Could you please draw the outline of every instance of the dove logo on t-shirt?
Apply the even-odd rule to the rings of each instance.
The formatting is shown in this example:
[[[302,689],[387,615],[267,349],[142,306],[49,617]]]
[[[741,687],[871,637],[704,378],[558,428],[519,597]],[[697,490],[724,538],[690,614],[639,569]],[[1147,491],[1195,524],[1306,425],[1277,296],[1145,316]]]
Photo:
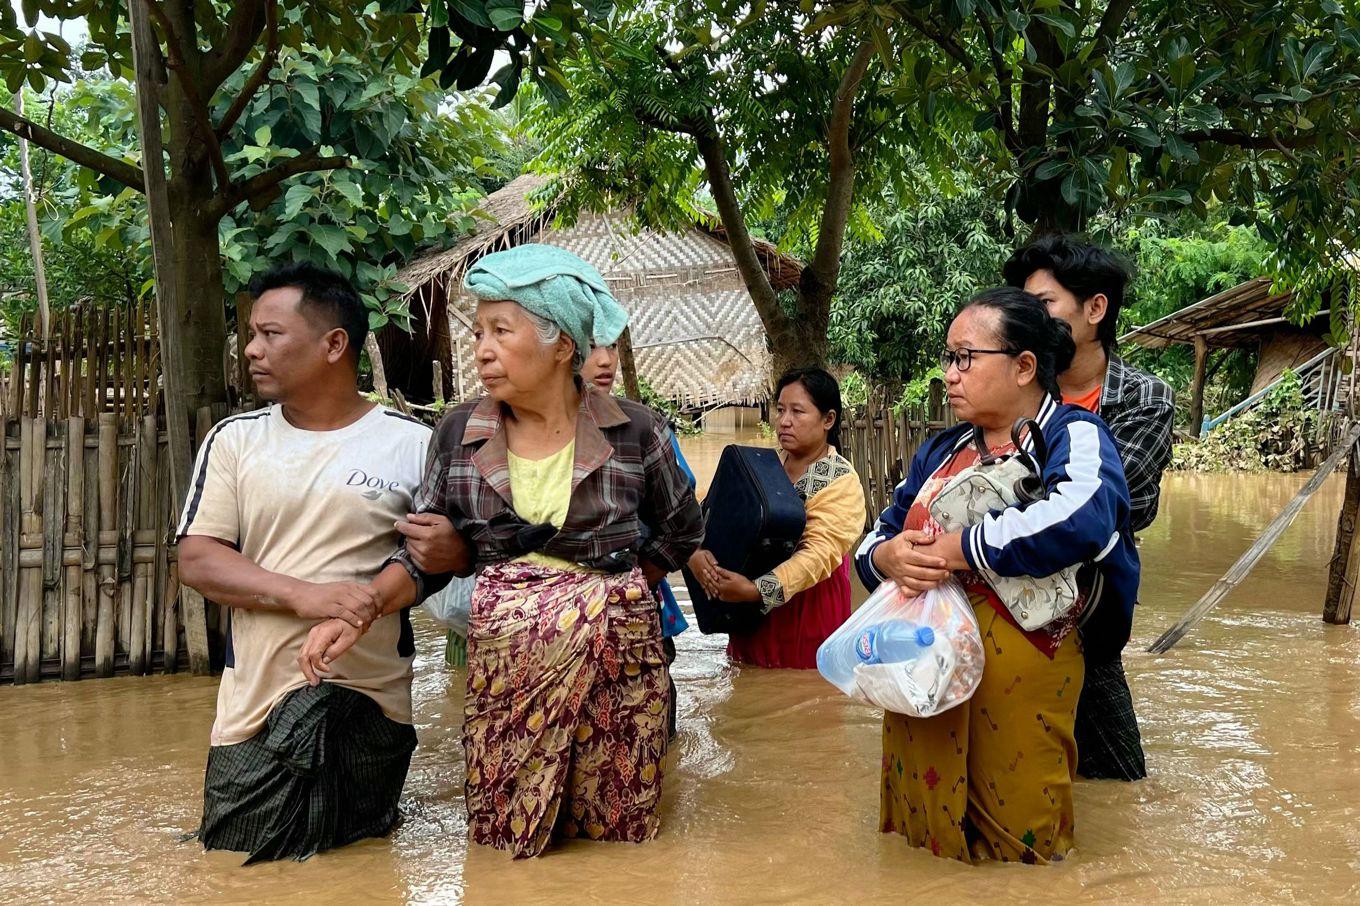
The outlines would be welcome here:
[[[388,491],[400,491],[400,485],[399,481],[388,481],[376,475],[370,475],[362,469],[353,469],[346,481],[347,486],[365,488],[361,493],[366,499],[375,500]]]

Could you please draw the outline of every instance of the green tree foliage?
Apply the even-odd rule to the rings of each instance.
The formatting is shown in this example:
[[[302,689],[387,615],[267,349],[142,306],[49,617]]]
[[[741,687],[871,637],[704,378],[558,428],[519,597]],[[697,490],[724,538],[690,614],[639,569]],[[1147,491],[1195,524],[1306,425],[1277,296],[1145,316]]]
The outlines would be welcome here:
[[[530,53],[526,63],[559,88],[544,91],[545,103],[530,116],[529,126],[545,147],[539,165],[559,175],[566,213],[632,202],[642,222],[661,227],[683,227],[706,215],[696,206],[696,195],[705,181],[747,287],[769,334],[777,366],[826,361],[828,324],[847,230],[863,219],[862,200],[899,181],[905,148],[932,140],[924,134],[906,134],[892,93],[894,47],[873,41],[867,31],[814,28],[798,4],[724,0],[617,3],[614,17],[602,25],[588,7],[606,4],[577,4],[579,32],[550,63]],[[781,300],[762,269],[747,222],[770,218],[776,211],[809,249],[800,285]],[[537,11],[520,27],[531,35],[552,4],[536,4]]]
[[[106,103],[118,105],[99,124],[98,140],[82,141],[0,108],[0,127],[99,174],[102,193],[131,206],[120,190],[145,191],[147,167],[164,171],[170,231],[159,300],[163,323],[173,326],[177,342],[166,344],[167,399],[175,393],[189,410],[225,399],[225,381],[219,364],[225,340],[225,291],[220,229],[226,216],[239,223],[244,210],[261,211],[279,199],[298,175],[343,169],[384,152],[404,124],[405,113],[376,90],[366,108],[357,100],[378,81],[406,96],[390,79],[416,76],[424,19],[414,14],[385,11],[383,3],[355,4],[333,0],[241,0],[232,3],[135,0],[132,7],[122,0],[24,0],[22,24],[8,5],[0,7],[0,76],[12,92],[26,80],[35,91],[74,79],[79,68],[103,68],[126,85],[134,74],[129,10],[137,11],[147,28],[142,89],[156,94],[165,159],[147,162],[131,135],[135,105],[112,96]],[[360,87],[345,79],[312,78],[287,66],[291,49],[316,58],[306,47],[324,54],[312,64],[336,62],[349,54],[371,77]],[[84,19],[90,44],[79,53],[58,36],[36,29],[40,12],[60,21]],[[262,102],[285,105],[277,139],[252,121]],[[320,231],[318,245],[336,255],[363,238]],[[188,413],[176,413],[175,436],[184,436],[179,421]]]
[[[1000,283],[1000,268],[1014,245],[1005,236],[1000,211],[983,187],[963,174],[952,187],[901,197],[891,194],[870,204],[870,213],[879,235],[858,240],[848,249],[830,322],[833,359],[853,366],[876,381],[897,384],[935,369],[946,330],[959,304],[980,289]]]
[[[1101,213],[1186,210],[1208,221],[1213,204],[1231,201],[1280,253],[1274,267],[1293,283],[1315,291],[1337,280],[1344,255],[1357,247],[1360,191],[1354,156],[1360,120],[1360,5],[1325,0],[1273,3],[1260,0],[1110,0],[1082,4],[1063,0],[904,0],[888,3],[836,3],[827,20],[851,20],[869,11],[885,29],[909,28],[933,51],[917,58],[915,108],[922,120],[969,121],[989,150],[973,158],[986,173],[1006,178],[1006,207],[1040,228],[1087,228]],[[1321,294],[1304,291],[1298,304],[1316,309]]]
[[[502,122],[474,96],[452,99],[417,67],[424,20],[416,14],[337,3],[249,2],[186,7],[139,0],[151,7],[168,82],[163,101],[172,218],[190,228],[176,231],[176,275],[189,292],[187,317],[201,345],[221,349],[223,303],[270,263],[308,259],[353,277],[371,308],[372,326],[408,322],[394,272],[419,247],[445,245],[472,226],[474,203],[484,190],[514,175]],[[150,290],[148,220],[137,162],[140,153],[124,3],[39,3],[41,9],[60,18],[84,16],[92,40],[87,48],[67,48],[57,37],[30,30],[68,68],[52,71],[0,51],[0,74],[11,80],[21,70],[32,84],[38,71],[59,114],[33,136],[41,155],[70,178],[49,181],[43,201],[43,223],[57,265],[83,247],[108,259],[140,264],[136,293]],[[199,35],[197,55],[180,38],[186,29]],[[84,269],[86,283],[103,282],[101,271]],[[11,115],[0,128],[29,129]],[[201,386],[221,380],[208,373]]]
[[[1176,445],[1169,469],[1176,470],[1210,472],[1238,471],[1253,472],[1267,471],[1296,472],[1311,466],[1310,454],[1315,453],[1321,430],[1331,415],[1305,406],[1300,379],[1291,371],[1286,371],[1279,384],[1272,388],[1257,406],[1219,426],[1200,442]]]

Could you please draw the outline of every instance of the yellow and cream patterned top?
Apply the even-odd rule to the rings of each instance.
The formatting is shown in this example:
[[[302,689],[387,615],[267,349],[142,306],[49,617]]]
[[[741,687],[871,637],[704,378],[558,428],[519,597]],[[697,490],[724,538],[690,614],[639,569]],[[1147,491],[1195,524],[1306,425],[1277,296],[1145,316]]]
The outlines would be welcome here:
[[[865,531],[866,505],[861,482],[850,463],[832,447],[828,455],[810,465],[807,471],[793,486],[805,501],[807,520],[803,535],[792,557],[755,581],[767,611],[784,604],[791,597],[829,578]]]
[[[556,453],[540,460],[529,460],[507,451],[507,461],[514,511],[530,524],[550,524],[559,529],[564,525],[570,505],[575,448],[574,439]],[[583,568],[570,561],[537,553],[531,553],[519,558],[519,562],[529,562],[558,569],[578,571]]]

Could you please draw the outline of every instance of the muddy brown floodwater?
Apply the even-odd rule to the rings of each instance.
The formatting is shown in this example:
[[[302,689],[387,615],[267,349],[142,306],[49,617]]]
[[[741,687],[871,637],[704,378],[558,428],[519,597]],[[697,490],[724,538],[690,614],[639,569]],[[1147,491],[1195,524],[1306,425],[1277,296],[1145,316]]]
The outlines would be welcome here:
[[[420,740],[404,796],[405,821],[389,840],[369,841],[307,861],[240,868],[240,855],[204,852],[180,837],[196,825],[216,680],[175,676],[0,687],[0,903],[164,901],[377,903],[736,902],[948,903],[1018,898],[1060,901],[1218,902],[1358,901],[1360,881],[1360,629],[1324,627],[1319,616],[1341,483],[1330,481],[1243,586],[1169,656],[1154,658],[1141,650],[1214,582],[1303,483],[1300,476],[1174,476],[1166,480],[1161,517],[1141,542],[1146,580],[1127,661],[1153,777],[1137,785],[1081,782],[1076,790],[1077,852],[1057,867],[967,866],[937,859],[877,832],[879,715],[844,698],[814,673],[733,668],[724,660],[723,638],[687,633],[679,639],[680,733],[669,760],[659,839],[647,845],[571,843],[527,863],[467,844],[459,737],[463,676],[442,667],[442,633],[421,613],[415,694]],[[728,436],[685,442],[697,471],[705,475]]]

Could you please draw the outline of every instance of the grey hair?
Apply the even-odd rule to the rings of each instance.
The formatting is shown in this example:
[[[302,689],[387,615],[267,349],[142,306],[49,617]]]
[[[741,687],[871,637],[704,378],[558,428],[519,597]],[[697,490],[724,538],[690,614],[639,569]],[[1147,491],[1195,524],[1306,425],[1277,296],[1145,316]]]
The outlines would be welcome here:
[[[524,313],[529,319],[533,325],[541,343],[545,345],[552,345],[560,338],[562,331],[559,325],[525,309]]]
[[[560,338],[563,332],[558,324],[525,309],[524,313],[530,320],[541,343],[546,346],[555,344]],[[584,364],[585,356],[582,350],[575,349],[573,358],[574,366],[578,370]]]

